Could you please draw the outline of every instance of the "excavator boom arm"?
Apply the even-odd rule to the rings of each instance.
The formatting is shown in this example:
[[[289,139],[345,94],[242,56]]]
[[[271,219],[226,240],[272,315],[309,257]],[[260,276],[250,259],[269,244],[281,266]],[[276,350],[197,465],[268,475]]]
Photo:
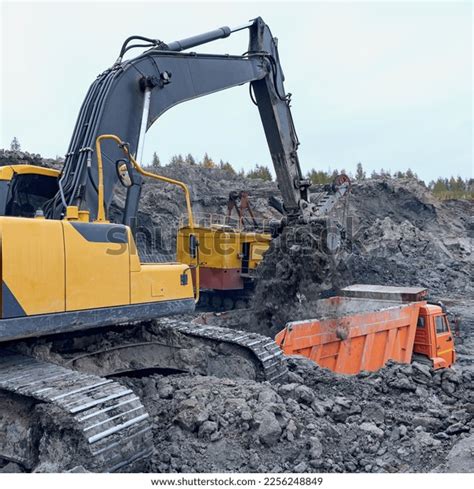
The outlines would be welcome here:
[[[308,205],[307,184],[302,177],[297,155],[298,142],[294,128],[288,98],[284,91],[282,70],[279,62],[276,40],[260,17],[248,24],[232,29],[225,27],[166,45],[158,41],[147,51],[129,61],[121,61],[127,49],[125,44],[116,63],[97,78],[89,89],[80,111],[69,147],[60,181],[60,191],[45,207],[47,218],[62,218],[67,206],[74,205],[90,211],[92,219],[96,217],[98,189],[97,156],[94,152],[96,138],[102,134],[114,134],[127,142],[130,153],[140,159],[145,132],[166,110],[182,102],[246,83],[251,83],[255,100],[259,110],[286,211],[290,215],[299,216]],[[227,36],[234,31],[249,28],[249,51],[241,56],[217,55],[189,53],[181,51]],[[110,205],[118,180],[117,162],[123,158],[121,150],[111,141],[104,141],[102,149],[104,162],[104,199],[106,208]],[[137,212],[141,189],[141,176],[131,175],[132,185],[128,190],[124,219],[124,224],[130,224]]]

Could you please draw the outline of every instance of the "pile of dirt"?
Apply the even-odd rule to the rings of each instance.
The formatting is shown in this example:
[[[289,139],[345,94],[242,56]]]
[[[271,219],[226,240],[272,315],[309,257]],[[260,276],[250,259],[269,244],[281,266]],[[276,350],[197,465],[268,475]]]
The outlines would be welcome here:
[[[272,385],[247,379],[232,379],[186,373],[175,375],[144,375],[140,377],[121,377],[116,380],[131,388],[141,399],[152,418],[154,453],[143,470],[153,472],[428,472],[436,471],[472,472],[474,468],[471,452],[474,434],[474,372],[473,337],[474,322],[472,316],[458,348],[459,361],[454,369],[435,371],[422,364],[403,365],[391,363],[376,373],[363,372],[356,376],[340,375],[319,367],[305,358],[289,357],[289,374],[283,383]],[[61,418],[54,415],[55,427],[47,436],[48,443],[40,445],[40,465],[31,468],[37,471],[60,470],[64,460],[81,472],[81,454],[64,446],[69,458],[59,459],[54,454],[62,450],[61,434],[68,428],[61,425]],[[20,472],[26,469],[20,465],[0,459],[0,472]],[[90,337],[106,344],[114,336],[110,333],[104,341],[97,335]]]
[[[389,180],[371,180],[352,186],[350,215],[353,216],[353,243],[351,252],[347,259],[348,265],[353,272],[355,280],[364,283],[376,283],[388,285],[416,285],[428,287],[433,295],[441,296],[464,297],[472,296],[474,288],[471,278],[474,270],[473,244],[474,234],[474,224],[471,217],[474,210],[474,202],[460,200],[438,201],[425,186],[414,180],[391,179]]]
[[[291,225],[273,242],[258,271],[256,290],[253,303],[255,331],[273,336],[289,320],[310,318],[315,308],[313,303],[321,297],[353,283],[361,283],[400,286],[418,286],[427,287],[433,299],[473,296],[474,288],[471,278],[474,273],[474,258],[472,252],[474,240],[473,224],[469,217],[474,208],[474,202],[462,201],[439,202],[423,185],[411,180],[370,180],[353,186],[347,218],[343,223],[336,215],[326,227],[337,230],[334,222],[342,224],[347,233],[339,249],[332,253],[325,245],[326,239],[325,226],[320,224],[311,226]]]
[[[422,364],[405,365],[391,364],[376,373],[363,373],[354,377],[338,375],[320,368],[310,361],[295,357],[290,360],[290,378],[286,383],[276,386],[241,380],[224,380],[211,377],[171,376],[155,376],[144,379],[128,379],[127,383],[145,400],[146,407],[153,417],[155,450],[149,470],[160,472],[392,472],[450,470],[452,462],[456,470],[473,470],[472,460],[464,447],[472,443],[474,406],[473,373],[468,370],[434,372]],[[449,455],[452,450],[464,452],[464,460]]]
[[[288,321],[314,317],[316,312],[316,300],[326,293],[336,291],[341,287],[353,282],[351,271],[338,253],[334,254],[327,249],[327,227],[325,223],[315,223],[310,225],[297,225],[287,226],[279,236],[273,240],[271,246],[258,270],[255,292],[252,303],[254,331],[273,337]]]
[[[4,149],[0,149],[0,166],[11,165],[23,164],[40,166],[44,166],[54,168],[59,168],[62,162],[61,159],[44,158],[39,154],[31,153],[24,151],[10,150]]]

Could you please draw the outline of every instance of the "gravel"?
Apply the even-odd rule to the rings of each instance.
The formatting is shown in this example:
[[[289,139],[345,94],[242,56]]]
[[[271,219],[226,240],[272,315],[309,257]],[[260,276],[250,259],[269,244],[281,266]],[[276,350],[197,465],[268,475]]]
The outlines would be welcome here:
[[[453,465],[452,454],[461,451],[466,460],[472,438],[474,394],[472,371],[461,369],[425,373],[409,365],[390,364],[376,373],[363,372],[356,376],[342,376],[321,368],[306,359],[295,357],[290,359],[291,382],[279,385],[269,385],[246,380],[228,380],[197,376],[154,376],[150,379],[127,379],[126,383],[141,395],[146,384],[145,403],[154,420],[155,452],[150,463],[150,470],[160,472],[214,472],[309,472],[424,472],[468,468],[468,461]],[[160,396],[165,386],[171,386],[164,398]]]

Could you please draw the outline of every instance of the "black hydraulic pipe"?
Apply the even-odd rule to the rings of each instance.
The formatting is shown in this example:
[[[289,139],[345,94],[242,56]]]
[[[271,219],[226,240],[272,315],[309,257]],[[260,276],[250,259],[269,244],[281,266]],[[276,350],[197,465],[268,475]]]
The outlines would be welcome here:
[[[168,44],[169,50],[174,51],[180,51],[204,44],[215,40],[228,37],[231,33],[231,29],[226,26],[219,28],[214,30],[177,41],[172,42]]]
[[[204,33],[200,34],[181,40],[172,42],[168,44],[168,49],[172,51],[181,51],[204,44],[211,42],[215,40],[224,38],[228,37],[233,33],[250,27],[253,23],[253,21],[248,22],[250,23],[244,25],[233,28],[226,26]]]

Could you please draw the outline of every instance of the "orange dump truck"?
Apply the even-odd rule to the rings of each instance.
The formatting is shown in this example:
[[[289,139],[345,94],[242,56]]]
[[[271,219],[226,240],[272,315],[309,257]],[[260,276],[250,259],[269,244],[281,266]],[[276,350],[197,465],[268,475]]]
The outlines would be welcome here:
[[[318,301],[316,305],[316,313],[319,319],[290,322],[276,337],[276,341],[287,355],[304,355],[322,366],[339,373],[355,374],[363,370],[376,371],[385,365],[389,359],[402,363],[410,363],[415,356],[417,360],[430,364],[434,369],[450,367],[455,362],[455,353],[453,337],[445,311],[438,305],[429,304],[425,299],[427,294],[426,289],[410,287],[396,287],[361,285],[354,285],[341,290],[341,295]]]

